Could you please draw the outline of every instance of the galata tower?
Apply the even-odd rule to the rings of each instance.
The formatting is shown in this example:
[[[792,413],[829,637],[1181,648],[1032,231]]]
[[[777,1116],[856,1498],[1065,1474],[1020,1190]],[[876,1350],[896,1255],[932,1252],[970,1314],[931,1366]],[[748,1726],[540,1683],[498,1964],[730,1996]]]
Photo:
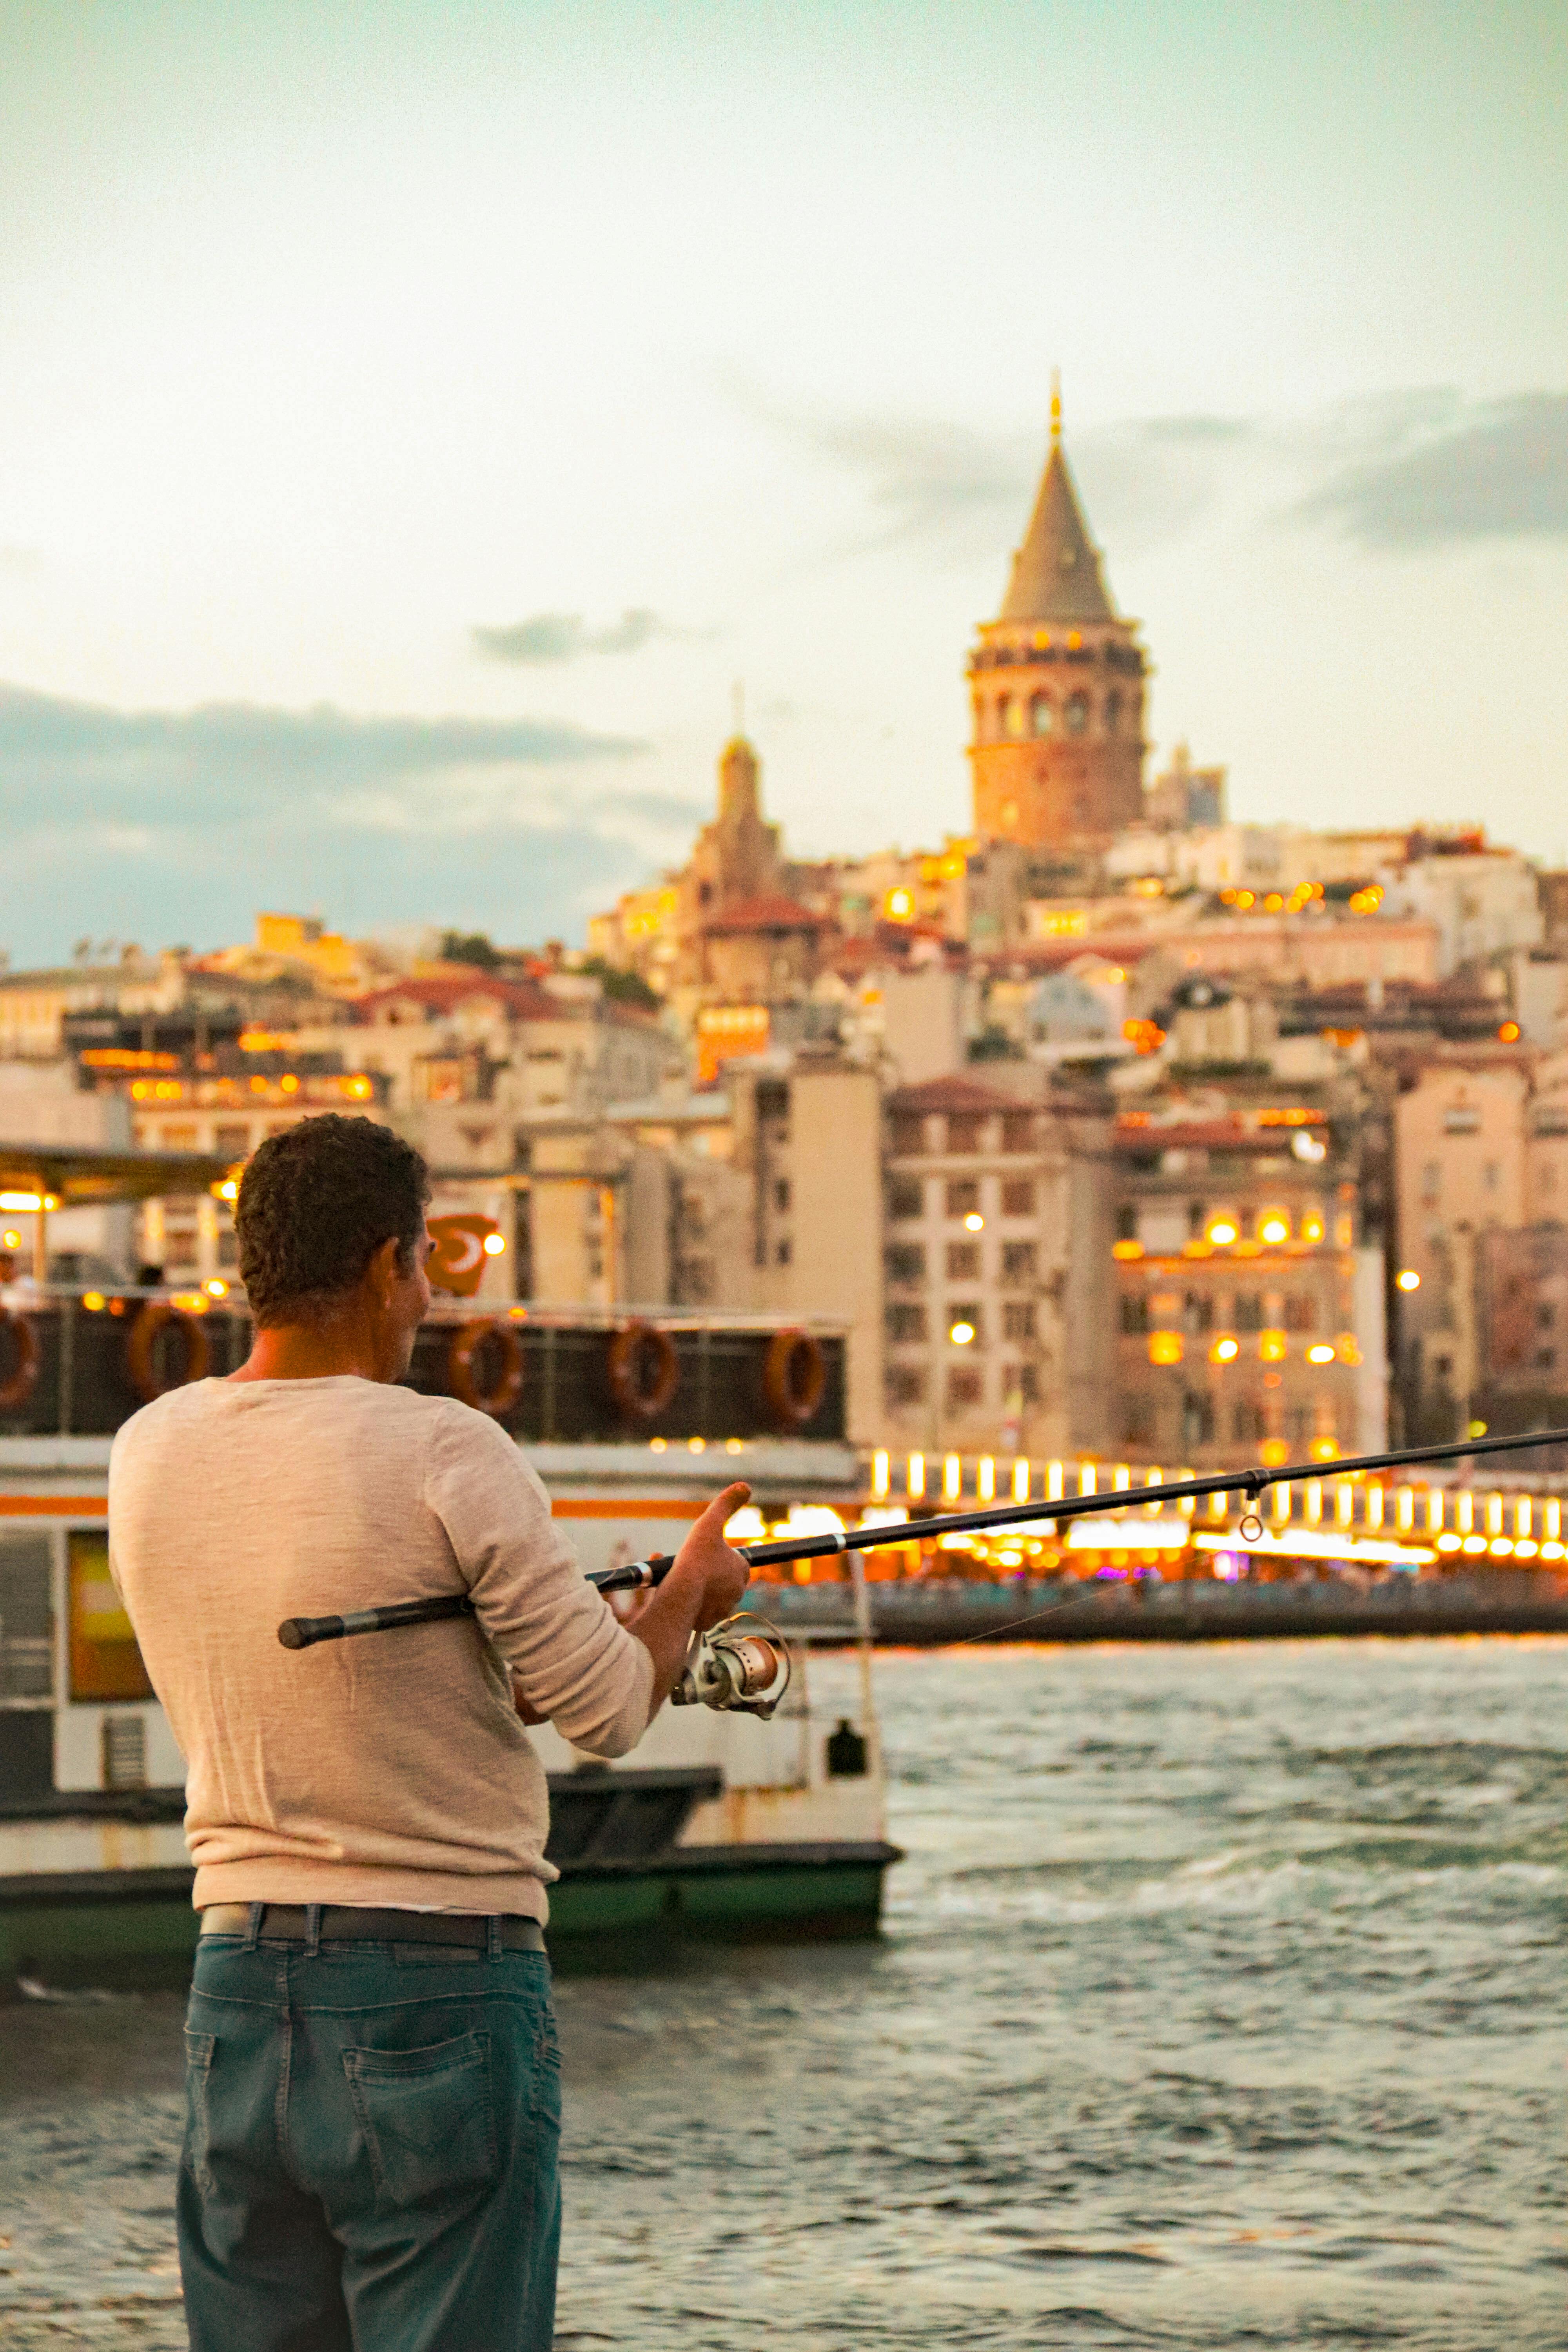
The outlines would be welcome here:
[[[1060,390],[1053,384],[1049,455],[1026,538],[1016,556],[999,617],[981,625],[970,662],[974,832],[1040,847],[1103,839],[1142,815],[1146,658],[1134,624],[1117,616],[1103,578],[1099,553],[1090,541],[1062,446]]]

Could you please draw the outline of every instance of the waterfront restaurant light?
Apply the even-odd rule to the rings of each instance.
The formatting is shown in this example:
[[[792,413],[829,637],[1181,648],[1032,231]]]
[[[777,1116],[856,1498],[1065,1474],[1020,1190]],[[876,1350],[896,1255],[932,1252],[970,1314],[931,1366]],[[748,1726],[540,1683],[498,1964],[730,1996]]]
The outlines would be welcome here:
[[[1206,1229],[1206,1237],[1215,1247],[1226,1247],[1235,1243],[1238,1237],[1238,1229],[1235,1221],[1228,1216],[1220,1216],[1212,1221]]]
[[[1396,1276],[1396,1286],[1404,1293],[1413,1293],[1420,1287],[1421,1276],[1417,1271],[1412,1268],[1404,1268]]]
[[[1334,1361],[1335,1350],[1331,1345],[1319,1344],[1311,1347],[1308,1351],[1308,1360],[1318,1366]]]
[[[484,1236],[482,1246],[486,1255],[498,1256],[505,1253],[506,1245],[504,1238],[500,1233],[491,1233]]]
[[[41,1210],[51,1211],[58,1207],[58,1198],[50,1194],[40,1194],[31,1192],[7,1191],[0,1192],[0,1210],[12,1213],[36,1213]]]
[[[1259,1220],[1258,1237],[1267,1244],[1276,1246],[1289,1240],[1290,1230],[1289,1219],[1282,1211],[1268,1211]]]

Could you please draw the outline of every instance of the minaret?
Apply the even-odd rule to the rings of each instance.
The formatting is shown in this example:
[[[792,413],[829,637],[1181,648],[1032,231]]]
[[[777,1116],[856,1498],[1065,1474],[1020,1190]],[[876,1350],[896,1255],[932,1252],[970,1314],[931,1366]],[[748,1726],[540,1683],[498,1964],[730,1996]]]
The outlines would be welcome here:
[[[1016,554],[1006,594],[998,619],[981,625],[970,663],[974,824],[977,835],[1040,847],[1103,839],[1142,815],[1145,659],[1134,625],[1116,615],[1062,448],[1059,377],[1053,376],[1049,455],[1025,541]]]
[[[720,759],[719,823],[731,831],[754,826],[760,820],[759,762],[753,747],[743,735],[737,733],[725,746]]]

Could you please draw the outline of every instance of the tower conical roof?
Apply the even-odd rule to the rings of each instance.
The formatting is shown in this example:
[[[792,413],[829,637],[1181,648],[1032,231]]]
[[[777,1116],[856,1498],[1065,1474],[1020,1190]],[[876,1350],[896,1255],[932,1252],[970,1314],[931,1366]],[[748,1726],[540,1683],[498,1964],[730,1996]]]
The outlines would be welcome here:
[[[1026,538],[1016,555],[1008,588],[999,617],[1002,621],[1063,624],[1108,622],[1117,617],[1101,574],[1100,557],[1089,540],[1078,497],[1060,443],[1059,404],[1055,401],[1049,456]]]

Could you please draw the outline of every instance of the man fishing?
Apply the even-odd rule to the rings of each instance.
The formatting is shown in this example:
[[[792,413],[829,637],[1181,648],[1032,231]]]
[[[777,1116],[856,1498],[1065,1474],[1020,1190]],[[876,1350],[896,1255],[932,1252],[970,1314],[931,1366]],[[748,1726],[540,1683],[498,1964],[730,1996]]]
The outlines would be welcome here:
[[[194,2352],[545,2352],[552,2336],[559,2231],[559,2063],[545,1952],[548,1790],[519,1710],[599,1756],[630,1750],[682,1670],[690,1637],[734,1611],[747,1574],[721,1531],[749,1490],[733,1485],[704,1511],[633,1626],[619,1623],[553,1528],[544,1489],[510,1439],[481,1412],[398,1386],[429,1301],[426,1169],[416,1150],[373,1120],[326,1115],[268,1139],[245,1169],[235,1215],[256,1342],[239,1371],[173,1391],[127,1422],[114,1443],[110,1475],[110,1565],[188,1768],[186,1828],[202,1929],[186,2024],[188,2115],[176,2200],[182,2276]],[[474,1614],[416,1626],[393,1643],[330,1643],[296,1657],[278,1643],[280,1616],[374,1605],[389,1587],[417,1600],[468,1594]]]

